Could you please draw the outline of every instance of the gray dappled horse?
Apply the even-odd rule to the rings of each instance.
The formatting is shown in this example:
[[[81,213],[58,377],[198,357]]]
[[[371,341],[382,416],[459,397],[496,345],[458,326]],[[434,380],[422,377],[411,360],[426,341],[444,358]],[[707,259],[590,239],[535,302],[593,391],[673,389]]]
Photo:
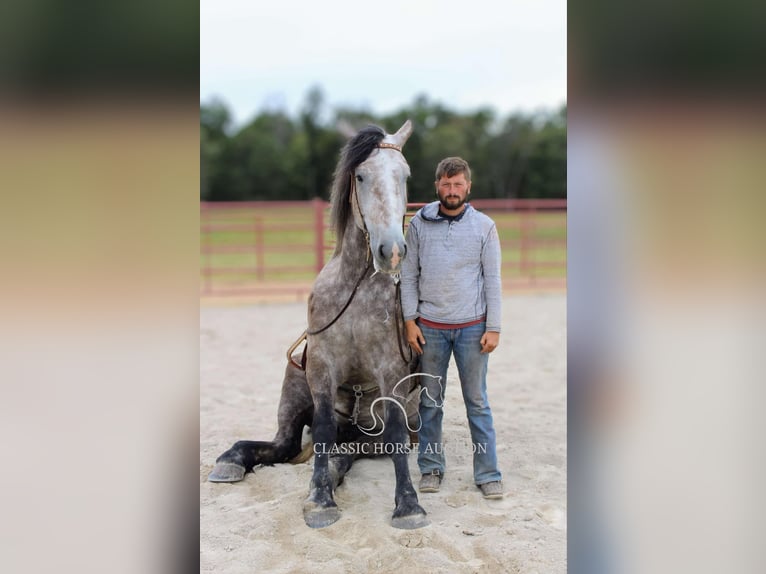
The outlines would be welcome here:
[[[417,428],[418,389],[416,376],[411,376],[416,362],[403,338],[397,276],[406,251],[403,226],[407,200],[406,183],[410,169],[400,150],[413,131],[409,120],[392,136],[376,126],[368,126],[350,139],[343,150],[336,169],[331,201],[331,221],[337,240],[336,251],[316,279],[308,304],[308,327],[302,363],[297,362],[290,349],[278,413],[278,432],[272,442],[239,441],[219,457],[208,479],[215,482],[236,482],[257,465],[287,462],[300,453],[303,427],[310,425],[313,439],[314,465],[309,494],[303,509],[306,525],[316,528],[328,526],[341,517],[332,495],[356,457],[371,454],[391,454],[396,480],[393,526],[406,529],[419,528],[429,523],[411,482],[407,457],[408,430]],[[373,414],[373,407],[385,412],[382,418]]]

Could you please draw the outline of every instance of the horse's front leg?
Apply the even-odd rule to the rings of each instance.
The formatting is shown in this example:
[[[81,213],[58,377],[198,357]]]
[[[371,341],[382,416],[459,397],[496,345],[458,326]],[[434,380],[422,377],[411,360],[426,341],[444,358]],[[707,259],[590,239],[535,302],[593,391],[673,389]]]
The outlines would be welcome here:
[[[417,495],[412,483],[410,476],[407,454],[407,445],[408,431],[406,425],[406,420],[401,407],[387,400],[386,421],[383,437],[388,452],[392,452],[391,456],[394,466],[396,479],[395,508],[392,518],[392,526],[402,529],[414,529],[426,526],[431,523],[426,516],[426,511],[419,505]]]
[[[310,487],[309,495],[303,506],[304,520],[309,527],[316,528],[326,527],[340,519],[340,512],[333,498],[333,490],[335,486],[332,473],[329,465],[330,457],[336,445],[337,427],[334,409],[334,399],[332,395],[332,385],[322,385],[323,390],[318,392],[314,386],[314,415],[312,427],[312,436],[314,444],[314,467]]]

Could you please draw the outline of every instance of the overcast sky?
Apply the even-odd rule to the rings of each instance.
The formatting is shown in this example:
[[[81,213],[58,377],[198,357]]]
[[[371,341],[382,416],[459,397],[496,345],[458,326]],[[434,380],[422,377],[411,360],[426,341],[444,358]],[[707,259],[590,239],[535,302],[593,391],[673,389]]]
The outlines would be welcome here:
[[[239,125],[266,107],[284,109],[291,114],[298,112],[310,87],[320,85],[329,107],[344,105],[368,109],[377,114],[392,112],[412,102],[419,93],[461,112],[488,105],[504,116],[513,111],[531,112],[541,109],[553,109],[566,102],[566,0],[374,0],[200,0],[200,98],[203,103],[218,95],[229,105]]]

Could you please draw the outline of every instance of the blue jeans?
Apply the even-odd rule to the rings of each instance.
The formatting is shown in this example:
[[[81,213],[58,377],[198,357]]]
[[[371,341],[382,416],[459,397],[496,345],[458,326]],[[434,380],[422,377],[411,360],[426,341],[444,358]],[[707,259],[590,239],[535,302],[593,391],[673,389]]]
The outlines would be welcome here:
[[[486,381],[488,354],[480,354],[480,341],[486,329],[485,322],[473,326],[457,329],[436,329],[420,324],[420,328],[426,341],[421,357],[420,372],[442,377],[440,381],[430,377],[420,377],[421,385],[428,391],[421,393],[419,411],[421,419],[421,427],[419,431],[418,463],[421,474],[428,474],[437,470],[442,476],[445,472],[445,457],[442,441],[443,404],[450,356],[454,354],[457,367],[473,445],[473,460],[474,480],[477,485],[500,480],[501,476],[497,463],[496,448],[496,439],[492,415],[487,396]]]

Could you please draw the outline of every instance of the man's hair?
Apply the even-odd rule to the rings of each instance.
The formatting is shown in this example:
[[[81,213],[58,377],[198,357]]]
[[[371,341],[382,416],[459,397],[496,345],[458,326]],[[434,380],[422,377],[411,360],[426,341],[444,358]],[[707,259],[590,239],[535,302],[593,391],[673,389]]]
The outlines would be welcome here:
[[[471,171],[467,162],[463,159],[459,157],[448,157],[439,162],[435,174],[437,183],[442,177],[452,177],[462,173],[464,174],[467,181],[471,182]]]

